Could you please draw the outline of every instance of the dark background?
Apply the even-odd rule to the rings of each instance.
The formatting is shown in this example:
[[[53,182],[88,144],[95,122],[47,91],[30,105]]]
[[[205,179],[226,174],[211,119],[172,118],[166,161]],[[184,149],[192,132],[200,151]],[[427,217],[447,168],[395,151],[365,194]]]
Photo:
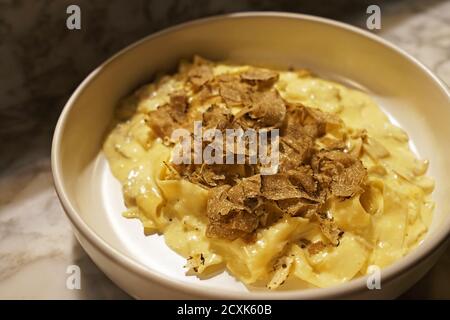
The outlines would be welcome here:
[[[141,38],[158,30],[183,22],[206,16],[243,11],[285,11],[305,13],[352,22],[366,16],[366,7],[375,2],[362,0],[330,1],[320,0],[308,1],[296,0],[266,1],[249,0],[241,1],[219,0],[155,0],[151,1],[139,0],[9,0],[0,0],[0,140],[5,149],[15,149],[19,144],[25,150],[42,155],[49,152],[51,136],[59,113],[70,94],[89,72],[118,50]],[[82,29],[70,32],[66,27],[66,7],[71,4],[78,4],[81,9]],[[21,164],[15,152],[4,152],[0,159],[0,172],[9,167]],[[380,5],[385,1],[376,1]],[[34,148],[34,144],[39,144],[38,148]]]

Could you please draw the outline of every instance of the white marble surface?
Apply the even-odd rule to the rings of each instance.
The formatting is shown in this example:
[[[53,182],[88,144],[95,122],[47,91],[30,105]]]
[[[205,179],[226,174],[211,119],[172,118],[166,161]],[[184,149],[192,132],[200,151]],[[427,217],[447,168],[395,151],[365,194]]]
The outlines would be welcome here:
[[[13,160],[0,175],[0,298],[18,298],[41,299],[55,298],[66,299],[87,299],[129,298],[126,294],[113,284],[92,262],[74,238],[68,221],[64,215],[53,188],[50,166],[49,153],[50,130],[38,130],[22,139],[27,142],[28,150],[27,154],[11,153],[3,148],[1,158],[7,153]],[[391,4],[382,5],[382,30],[377,33],[403,48],[423,62],[448,84],[450,84],[450,1],[398,1]],[[450,248],[436,266],[415,286],[402,297],[404,298],[443,298],[450,299]],[[66,267],[73,264],[80,265],[82,272],[82,290],[70,290],[66,288]],[[354,14],[345,20],[362,26],[361,15]],[[47,128],[51,128],[56,117],[49,117]],[[0,107],[0,125],[4,119]]]

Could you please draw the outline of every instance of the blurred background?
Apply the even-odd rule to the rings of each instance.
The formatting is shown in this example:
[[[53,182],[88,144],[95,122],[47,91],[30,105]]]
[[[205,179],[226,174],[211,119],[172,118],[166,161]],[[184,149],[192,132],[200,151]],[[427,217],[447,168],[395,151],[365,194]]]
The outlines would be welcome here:
[[[343,21],[366,29],[367,7],[372,4],[380,5],[382,29],[374,31],[404,49],[423,62],[448,85],[450,81],[450,1],[440,0],[421,1],[417,0],[366,1],[348,0],[333,1],[317,0],[312,1],[290,0],[273,1],[179,0],[152,1],[140,0],[131,1],[121,0],[0,0],[0,141],[2,146],[0,160],[0,298],[127,298],[125,294],[107,279],[93,264],[76,242],[53,190],[49,162],[51,138],[59,113],[76,86],[98,65],[120,49],[145,36],[172,25],[202,17],[244,11],[286,11],[310,14]],[[450,281],[450,255],[448,251],[435,268],[402,298],[450,298],[450,289],[445,287]],[[84,272],[82,289],[74,292],[65,289],[65,267],[70,264],[79,264]],[[81,30],[67,30],[66,25],[66,7],[76,3],[81,9]]]

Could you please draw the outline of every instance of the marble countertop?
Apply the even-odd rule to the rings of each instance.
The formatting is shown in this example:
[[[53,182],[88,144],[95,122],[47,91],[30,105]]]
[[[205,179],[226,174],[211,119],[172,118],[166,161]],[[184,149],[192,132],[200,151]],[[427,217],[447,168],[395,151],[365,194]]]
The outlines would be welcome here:
[[[355,1],[343,1],[332,11],[324,1],[317,1],[325,9],[317,9],[300,1],[298,9],[290,3],[274,7],[266,0],[255,8],[252,1],[243,1],[238,5],[227,6],[225,1],[207,1],[208,5],[201,9],[189,5],[187,1],[168,1],[162,6],[146,1],[135,1],[133,6],[124,6],[124,1],[39,1],[7,1],[0,2],[0,117],[0,140],[3,146],[0,161],[0,299],[24,298],[29,299],[129,299],[128,295],[110,281],[94,264],[76,241],[53,188],[50,164],[50,147],[51,135],[62,105],[79,82],[98,64],[117,50],[147,34],[171,24],[211,14],[253,9],[260,10],[287,10],[317,14],[364,26],[365,9],[355,5]],[[450,86],[450,1],[380,1],[383,28],[376,33],[404,49],[424,63],[445,82]],[[450,247],[435,267],[418,283],[401,298],[450,298]],[[65,7],[72,3],[78,3],[87,19],[81,31],[69,34],[65,26]],[[82,271],[81,290],[66,289],[66,270],[68,265],[79,265]],[[182,19],[175,15],[187,12]],[[23,23],[17,25],[18,17]]]

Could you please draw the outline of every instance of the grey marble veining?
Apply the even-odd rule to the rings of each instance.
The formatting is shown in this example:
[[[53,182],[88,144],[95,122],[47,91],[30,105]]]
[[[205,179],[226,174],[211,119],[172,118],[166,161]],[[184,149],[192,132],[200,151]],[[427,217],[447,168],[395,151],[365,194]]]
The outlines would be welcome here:
[[[95,266],[76,241],[53,189],[49,158],[51,135],[63,105],[78,83],[96,66],[119,49],[148,34],[173,24],[209,15],[246,10],[280,10],[316,14],[364,26],[365,9],[371,1],[328,1],[175,1],[127,1],[119,0],[103,1],[0,0],[0,139],[2,146],[0,161],[0,298],[68,298],[129,298]],[[450,85],[450,1],[378,1],[382,11],[382,28],[378,34],[396,44],[423,62],[446,83]],[[402,297],[404,298],[450,298],[450,290],[446,287],[450,281],[450,249],[426,277]],[[82,12],[82,31],[71,32],[65,28],[65,8],[72,3],[80,5]],[[82,268],[82,290],[68,290],[66,286],[66,267],[73,263]]]

